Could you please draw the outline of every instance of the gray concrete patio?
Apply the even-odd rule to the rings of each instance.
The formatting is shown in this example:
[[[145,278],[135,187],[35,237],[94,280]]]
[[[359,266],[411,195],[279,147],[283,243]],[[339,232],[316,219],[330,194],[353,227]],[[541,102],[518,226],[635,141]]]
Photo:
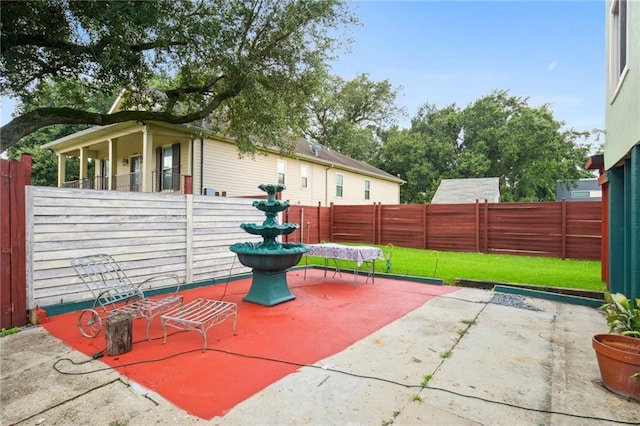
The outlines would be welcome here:
[[[86,360],[86,356],[69,348],[40,327],[31,327],[0,339],[1,373],[1,424],[40,425],[80,424],[117,425],[179,424],[254,425],[330,424],[403,425],[425,424],[470,425],[474,424],[573,425],[634,424],[640,423],[640,405],[611,393],[602,387],[591,337],[608,329],[598,309],[518,296],[500,295],[496,300],[491,290],[461,289],[453,293],[438,297],[346,349],[310,367],[305,367],[264,389],[236,406],[224,415],[207,421],[187,414],[159,396],[109,369],[87,374],[63,375],[53,369],[55,361],[66,356],[79,362]],[[99,370],[107,366],[98,360],[73,367],[77,373]],[[425,388],[419,383],[409,383],[406,378],[432,376]],[[316,333],[323,333],[320,324]]]

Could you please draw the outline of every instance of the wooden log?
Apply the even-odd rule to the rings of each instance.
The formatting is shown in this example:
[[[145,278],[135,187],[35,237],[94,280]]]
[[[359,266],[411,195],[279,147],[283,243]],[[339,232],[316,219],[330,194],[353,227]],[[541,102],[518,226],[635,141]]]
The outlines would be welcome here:
[[[106,320],[106,330],[105,334],[106,338],[106,342],[107,354],[111,356],[122,354],[128,352],[132,349],[132,317],[128,314],[116,314],[109,316]]]

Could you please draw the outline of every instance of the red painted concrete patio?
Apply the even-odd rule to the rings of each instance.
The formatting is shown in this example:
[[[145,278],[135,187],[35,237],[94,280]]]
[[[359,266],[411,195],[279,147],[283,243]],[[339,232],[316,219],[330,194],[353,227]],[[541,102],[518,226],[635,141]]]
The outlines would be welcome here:
[[[250,286],[250,278],[181,292],[186,303],[198,297],[238,303],[237,336],[232,334],[232,318],[208,331],[208,351],[202,351],[203,340],[200,334],[192,331],[180,332],[170,329],[167,343],[163,344],[160,318],[155,318],[151,327],[151,341],[144,340],[145,320],[134,320],[134,343],[131,351],[117,356],[104,356],[100,360],[141,385],[161,395],[189,413],[205,419],[223,415],[239,403],[305,365],[313,364],[342,350],[423,305],[431,298],[455,291],[455,288],[377,277],[374,284],[359,275],[356,286],[352,275],[348,273],[333,278],[330,272],[326,278],[321,270],[309,269],[305,280],[303,269],[289,272],[288,281],[295,300],[271,307],[267,307],[242,301]],[[77,327],[78,311],[46,319],[44,326],[50,333],[89,356],[104,352],[106,346],[104,328],[96,338],[90,339],[81,336]]]

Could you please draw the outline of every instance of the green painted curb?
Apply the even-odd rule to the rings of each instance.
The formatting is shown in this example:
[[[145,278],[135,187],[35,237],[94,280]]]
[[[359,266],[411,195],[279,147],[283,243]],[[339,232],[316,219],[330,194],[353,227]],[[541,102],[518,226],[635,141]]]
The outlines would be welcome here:
[[[47,316],[54,316],[85,309],[93,308],[94,303],[93,299],[75,302],[69,302],[53,305],[39,306],[46,312]],[[207,286],[224,284],[228,282],[251,278],[253,273],[245,273],[222,278],[211,279],[182,285],[179,290],[188,290]],[[380,273],[376,273],[376,277],[395,279],[425,284],[438,285],[444,285],[443,279],[408,276]],[[176,286],[146,291],[145,294],[149,296],[153,296],[175,292]],[[295,266],[289,270],[303,270],[308,268],[333,270],[334,269],[315,265],[306,266]],[[342,270],[348,273],[349,271]]]
[[[93,308],[94,306],[94,300],[83,300],[85,301],[69,302],[44,306],[39,306],[45,311],[48,316],[54,316],[64,314],[70,312]],[[180,291],[203,287],[207,286],[224,284],[228,282],[240,280],[252,277],[251,273],[247,273],[245,274],[240,274],[227,277],[207,280],[190,283],[180,286]],[[145,295],[149,296],[153,296],[175,292],[177,287],[174,286],[145,291]]]

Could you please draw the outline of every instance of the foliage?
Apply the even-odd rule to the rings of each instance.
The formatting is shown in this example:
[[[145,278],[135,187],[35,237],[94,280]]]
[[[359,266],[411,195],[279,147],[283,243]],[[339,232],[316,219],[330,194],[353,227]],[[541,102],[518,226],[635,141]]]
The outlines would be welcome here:
[[[610,328],[610,332],[616,332],[622,335],[640,338],[640,298],[635,298],[635,304],[621,293],[611,294],[607,293],[605,296],[605,302],[600,309],[604,311],[606,315],[606,321]]]
[[[442,279],[448,284],[454,284],[457,278],[473,279],[489,281],[559,287],[566,287],[599,291],[604,291],[607,285],[600,280],[601,263],[597,261],[509,255],[425,250],[394,246],[391,274]],[[307,261],[311,264],[324,265],[324,259],[310,256]],[[339,265],[347,270],[353,267],[353,263],[338,261]],[[382,270],[378,264],[376,270]],[[384,251],[386,247],[379,246]],[[304,259],[300,262],[304,265]]]
[[[399,130],[393,129],[387,133],[387,139],[380,153],[378,167],[392,174],[399,176],[407,182],[401,187],[401,202],[411,203],[428,201],[433,197],[441,179],[449,176],[451,171],[455,166],[457,151],[456,145],[450,142],[451,138],[455,138],[460,126],[456,125],[457,113],[454,105],[439,110],[433,106],[426,103],[412,120],[411,128]]]
[[[584,169],[590,146],[584,142],[589,133],[563,129],[563,123],[554,119],[548,105],[530,107],[526,98],[511,96],[505,91],[496,91],[461,109],[454,104],[440,109],[426,103],[413,119],[410,129],[388,133],[388,138],[381,151],[380,160],[377,166],[393,174],[399,174],[407,183],[401,189],[401,202],[421,202],[431,200],[442,178],[459,178],[499,177],[501,201],[540,201],[555,200],[557,179],[569,187],[579,178],[592,176]]]
[[[53,152],[40,148],[41,145],[74,133],[89,127],[88,125],[65,125],[57,124],[40,129],[25,137],[19,142],[7,150],[8,157],[13,160],[19,160],[23,153],[32,155],[32,185],[41,186],[57,186],[57,157]],[[59,83],[47,82],[41,82],[38,95],[28,99],[27,103],[19,105],[19,109],[26,109],[30,110],[58,105],[75,105],[91,111],[107,111],[115,98],[115,95],[106,94],[87,97],[83,95],[83,83],[79,80],[70,79]],[[65,181],[77,179],[79,170],[79,160],[75,158],[66,158],[66,172]],[[88,170],[89,176],[93,176],[94,163],[90,161]]]
[[[403,111],[394,104],[399,89],[393,88],[388,80],[377,82],[370,81],[368,74],[359,74],[352,80],[346,81],[336,76],[327,76],[322,85],[311,100],[309,104],[310,123],[303,131],[309,138],[352,158],[369,162],[374,162],[381,145],[380,134],[386,130]]]
[[[290,149],[293,130],[303,128],[307,118],[306,104],[325,72],[325,64],[340,45],[341,28],[356,22],[345,1],[337,0],[280,2],[275,0],[129,1],[78,1],[45,0],[36,2],[2,2],[0,44],[0,95],[17,98],[24,107],[14,119],[2,128],[2,151],[15,144],[23,137],[41,128],[55,124],[81,124],[104,125],[133,120],[189,123],[204,119],[237,140],[242,151],[252,151],[256,144]],[[122,111],[111,114],[89,110],[72,102],[30,109],[45,83],[61,84],[71,79],[81,81],[83,97],[115,93],[124,87]]]
[[[11,327],[13,328],[5,329],[7,328],[2,328],[0,331],[0,336],[3,337],[7,335],[18,333],[20,330],[20,328],[18,327]]]

